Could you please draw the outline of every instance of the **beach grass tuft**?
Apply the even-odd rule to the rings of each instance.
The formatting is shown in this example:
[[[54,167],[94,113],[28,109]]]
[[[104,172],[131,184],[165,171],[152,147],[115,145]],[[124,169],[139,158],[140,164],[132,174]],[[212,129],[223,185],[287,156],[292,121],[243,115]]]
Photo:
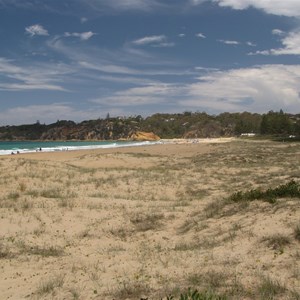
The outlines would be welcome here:
[[[270,277],[262,277],[260,284],[258,286],[258,293],[260,297],[260,299],[264,300],[267,299],[275,299],[276,295],[277,296],[283,295],[286,291],[286,287],[283,285],[279,283],[279,281],[271,279]]]
[[[136,231],[141,231],[156,230],[162,227],[162,222],[164,219],[164,214],[158,213],[149,213],[151,214],[145,213],[135,213],[130,219],[131,223],[135,226]]]
[[[43,296],[47,294],[53,293],[55,289],[62,287],[64,283],[65,276],[61,274],[57,274],[59,275],[55,275],[45,280],[42,280],[39,285],[37,289],[36,294],[40,296]]]
[[[294,231],[294,236],[297,241],[300,241],[300,223],[296,225]]]

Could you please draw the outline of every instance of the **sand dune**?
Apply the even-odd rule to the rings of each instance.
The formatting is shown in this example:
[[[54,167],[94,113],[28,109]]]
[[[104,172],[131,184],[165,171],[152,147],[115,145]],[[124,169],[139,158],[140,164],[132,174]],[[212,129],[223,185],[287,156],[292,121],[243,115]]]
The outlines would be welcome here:
[[[278,197],[275,203],[260,200],[232,203],[224,201],[233,193],[257,188],[266,189],[276,187],[292,180],[299,182],[300,144],[241,140],[232,139],[224,143],[217,140],[208,140],[204,142],[174,143],[142,147],[54,153],[38,153],[1,157],[0,200],[0,299],[142,299],[162,299],[171,294],[177,297],[189,287],[233,299],[300,299],[300,198]]]

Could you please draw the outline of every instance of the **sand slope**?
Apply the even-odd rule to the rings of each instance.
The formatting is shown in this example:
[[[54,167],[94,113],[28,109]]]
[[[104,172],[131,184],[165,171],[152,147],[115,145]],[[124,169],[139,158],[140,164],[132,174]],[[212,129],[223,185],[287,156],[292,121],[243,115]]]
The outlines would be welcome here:
[[[293,179],[299,182],[300,144],[278,143],[262,141],[232,140],[226,143],[217,142],[168,144],[143,147],[57,153],[40,153],[0,157],[0,299],[139,299],[144,296],[150,299],[160,299],[169,294],[177,295],[189,286],[226,296],[230,299],[299,299],[300,287],[300,242],[296,235],[296,229],[300,224],[300,199],[280,198],[273,204],[261,201],[224,205],[224,199],[234,192],[258,188],[274,187]]]

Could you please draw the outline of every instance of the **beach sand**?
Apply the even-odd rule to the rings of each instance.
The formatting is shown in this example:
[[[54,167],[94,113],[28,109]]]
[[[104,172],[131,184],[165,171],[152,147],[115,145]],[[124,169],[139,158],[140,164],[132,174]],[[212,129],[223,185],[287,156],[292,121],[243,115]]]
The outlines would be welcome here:
[[[35,153],[0,157],[1,174],[0,185],[0,299],[161,299],[170,294],[177,296],[189,287],[219,295],[225,295],[230,299],[299,299],[300,289],[300,198],[280,198],[274,203],[260,201],[233,203],[225,203],[225,199],[235,192],[259,188],[264,189],[276,187],[293,179],[299,182],[300,172],[300,144],[236,139],[208,139],[185,142],[180,140],[153,146],[50,153]]]

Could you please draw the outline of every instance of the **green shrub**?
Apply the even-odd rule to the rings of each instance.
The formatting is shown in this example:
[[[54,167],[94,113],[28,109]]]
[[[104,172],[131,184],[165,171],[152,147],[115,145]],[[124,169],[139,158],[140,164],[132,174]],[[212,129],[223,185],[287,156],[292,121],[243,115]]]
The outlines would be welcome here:
[[[260,200],[265,201],[271,203],[275,203],[277,198],[288,197],[296,198],[300,198],[300,184],[295,182],[296,181],[292,180],[287,183],[279,186],[275,188],[270,188],[265,191],[263,191],[260,189],[252,189],[248,191],[244,192],[239,191],[231,195],[227,200],[230,202],[238,202]]]

